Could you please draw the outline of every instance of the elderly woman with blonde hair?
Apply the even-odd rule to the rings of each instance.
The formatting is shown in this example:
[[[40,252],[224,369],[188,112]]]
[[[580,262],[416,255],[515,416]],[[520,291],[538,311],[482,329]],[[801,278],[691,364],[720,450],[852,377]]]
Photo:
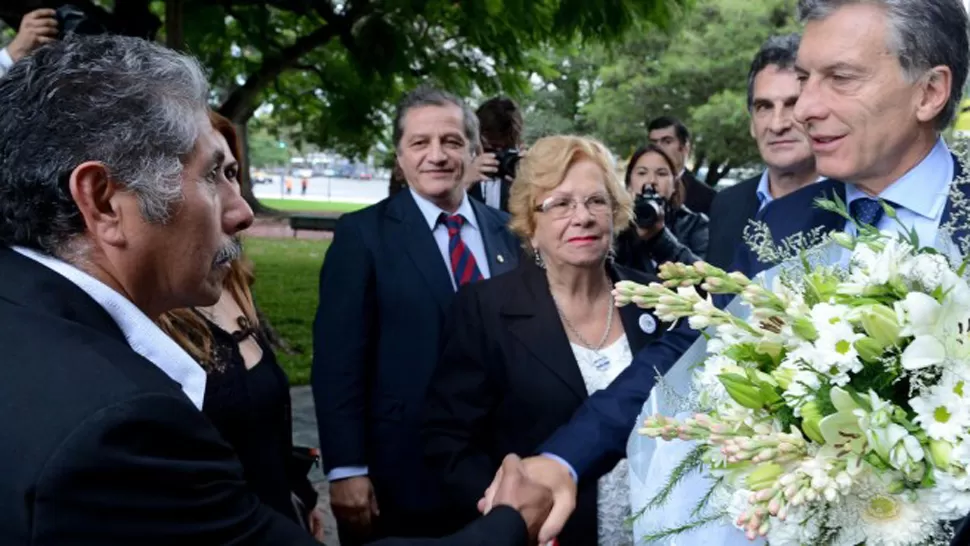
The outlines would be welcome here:
[[[615,282],[625,279],[651,283],[651,277],[612,264],[611,249],[617,230],[631,225],[631,198],[616,174],[613,158],[601,143],[585,137],[555,136],[539,139],[522,160],[510,196],[511,227],[532,259],[523,261],[515,271],[463,288],[457,295],[445,335],[443,352],[430,389],[425,424],[426,455],[457,507],[466,508],[470,520],[476,516],[476,504],[507,453],[529,456],[560,426],[565,424],[590,394],[605,387],[631,363],[633,354],[660,334],[663,328],[651,315],[632,306],[617,309],[610,293]],[[632,544],[633,537],[624,520],[630,515],[625,463],[621,463],[598,483],[580,483],[577,508],[559,539],[559,545]]]

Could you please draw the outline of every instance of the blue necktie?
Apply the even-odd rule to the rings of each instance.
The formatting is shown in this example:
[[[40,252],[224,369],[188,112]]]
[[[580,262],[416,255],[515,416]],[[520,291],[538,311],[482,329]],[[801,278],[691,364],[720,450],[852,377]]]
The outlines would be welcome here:
[[[851,216],[860,224],[867,224],[875,227],[881,219],[884,213],[882,205],[878,200],[871,198],[860,198],[852,201],[849,207]]]

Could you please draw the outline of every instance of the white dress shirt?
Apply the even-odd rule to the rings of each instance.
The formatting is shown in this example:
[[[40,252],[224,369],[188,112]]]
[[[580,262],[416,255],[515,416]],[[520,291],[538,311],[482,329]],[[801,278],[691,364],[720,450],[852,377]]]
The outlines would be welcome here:
[[[13,64],[13,61],[8,52],[6,48],[2,48],[4,49],[0,49],[0,77],[4,76]]]
[[[915,228],[921,245],[934,246],[937,234],[948,198],[951,184],[954,177],[954,165],[952,155],[941,137],[930,152],[922,161],[879,194],[878,198],[894,203],[899,221],[908,228]],[[871,197],[852,184],[846,184],[846,202],[848,206],[857,199]],[[876,226],[881,231],[898,231],[899,225],[896,221],[884,214]],[[847,221],[846,232],[855,234],[855,225]]]
[[[483,278],[490,278],[490,272],[483,239],[479,223],[466,193],[455,214],[463,216],[465,220],[460,233],[461,238],[474,257]],[[412,196],[434,237],[443,261],[447,267],[453,288],[457,291],[448,248],[449,238],[446,226],[437,220],[442,213],[449,215],[448,213],[409,187]],[[327,477],[331,482],[342,479],[367,475],[369,469],[365,466],[348,466],[334,468],[328,472]]]
[[[501,209],[501,202],[502,180],[497,178],[489,178],[480,182],[483,199],[488,206],[498,209]]]
[[[132,350],[151,362],[179,385],[186,396],[200,411],[203,404],[207,375],[199,364],[127,298],[95,278],[75,267],[58,259],[27,248],[14,246],[14,251],[43,265],[61,275],[84,291],[108,313],[118,326]]]
[[[479,223],[469,199],[466,193],[457,211],[454,214],[463,216],[465,220],[460,233],[461,238],[465,245],[471,252],[483,277],[489,279],[490,273],[483,238]],[[451,215],[409,187],[412,196],[431,230],[450,275],[453,287],[457,290],[451,265],[449,249],[448,248],[449,240],[447,227],[437,221],[441,214]]]

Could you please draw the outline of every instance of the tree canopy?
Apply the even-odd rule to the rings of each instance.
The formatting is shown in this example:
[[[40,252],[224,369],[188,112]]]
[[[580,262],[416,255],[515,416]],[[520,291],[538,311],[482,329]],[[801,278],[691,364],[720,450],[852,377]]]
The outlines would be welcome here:
[[[567,43],[578,37],[590,41],[609,41],[646,21],[667,25],[676,9],[690,0],[484,0],[204,0],[70,0],[114,32],[162,40],[197,55],[210,70],[219,111],[239,124],[247,122],[261,105],[271,104],[278,125],[299,128],[299,136],[321,147],[351,153],[365,152],[388,128],[387,110],[405,89],[429,80],[463,95],[476,88],[486,93],[501,91],[516,93],[525,90],[534,48],[547,43]],[[40,0],[5,0],[0,17],[15,28],[21,16],[31,9],[65,3]]]
[[[627,152],[644,143],[646,135],[645,125],[650,119],[662,115],[672,115],[681,118],[693,132],[696,168],[709,166],[707,182],[713,184],[733,166],[745,165],[758,160],[757,150],[748,130],[749,121],[746,109],[747,75],[751,61],[763,42],[770,36],[796,30],[794,2],[790,0],[766,0],[759,2],[744,0],[701,0],[683,18],[680,27],[669,33],[655,32],[634,36],[613,53],[612,60],[600,73],[601,83],[587,108],[588,119],[594,131],[619,152]]]
[[[646,125],[650,119],[663,115],[679,117],[691,130],[694,142],[695,171],[704,166],[708,167],[707,182],[713,184],[733,167],[742,166],[758,161],[757,149],[749,133],[749,119],[746,107],[747,73],[755,53],[769,35],[795,31],[794,0],[699,0],[687,11],[678,6],[672,12],[675,23],[666,28],[648,27],[630,32],[621,40],[611,45],[579,48],[561,48],[544,52],[553,73],[542,78],[542,83],[527,100],[527,135],[538,136],[552,132],[575,132],[591,134],[601,139],[620,156],[627,157],[647,140]]]

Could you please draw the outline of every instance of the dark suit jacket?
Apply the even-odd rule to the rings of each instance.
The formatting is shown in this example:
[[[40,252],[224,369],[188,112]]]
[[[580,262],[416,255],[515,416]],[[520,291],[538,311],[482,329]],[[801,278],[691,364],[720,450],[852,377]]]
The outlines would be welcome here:
[[[464,288],[455,301],[454,312],[446,330],[445,347],[429,391],[424,445],[431,465],[437,469],[451,499],[473,517],[477,501],[490,483],[506,454],[531,455],[546,437],[567,421],[587,398],[587,389],[552,297],[545,272],[526,260],[514,272]],[[560,538],[561,546],[597,544],[596,480],[581,483],[578,508]],[[632,305],[620,309],[623,327],[634,354],[664,330],[648,313]],[[632,270],[618,267],[610,269],[614,281],[631,280],[645,284],[657,279]],[[639,322],[644,314],[653,326],[651,333],[644,332]]]
[[[685,170],[682,176],[685,187],[685,199],[684,203],[690,210],[710,216],[710,211],[713,200],[717,193],[713,188],[697,179],[689,170]]]
[[[682,320],[675,328],[665,333],[660,340],[648,346],[635,357],[632,365],[606,389],[591,396],[568,425],[562,428],[542,446],[540,451],[554,453],[569,462],[581,477],[592,478],[603,475],[620,459],[625,457],[625,447],[635,420],[655,383],[657,373],[665,373],[700,335],[691,329]],[[844,219],[833,213],[826,212],[813,206],[815,199],[822,196],[831,197],[833,193],[844,195],[845,183],[828,179],[809,185],[773,202],[759,213],[758,218],[767,223],[774,239],[778,241],[796,232],[805,232],[817,226],[838,230],[844,228]],[[765,269],[766,265],[758,262],[746,246],[740,249],[733,269],[752,276]],[[949,220],[951,204],[948,200],[943,216],[943,223]],[[954,157],[956,179],[962,174],[959,163]],[[722,306],[725,300],[715,298],[715,302]]]
[[[367,466],[384,517],[390,512],[421,513],[438,512],[442,507],[429,472],[424,468],[420,434],[420,425],[426,390],[441,349],[440,334],[446,312],[455,295],[447,267],[427,223],[409,191],[403,191],[372,206],[340,218],[320,275],[320,302],[314,327],[314,352],[312,381],[324,468]],[[480,226],[492,277],[514,268],[519,254],[518,243],[505,226],[508,215],[470,199]]]
[[[133,351],[108,313],[76,285],[46,267],[3,246],[0,253],[0,343],[4,354],[0,374],[0,439],[0,544],[42,546],[109,546],[193,544],[314,545],[312,538],[293,522],[260,503],[245,482],[242,468],[229,445],[168,375]]]
[[[508,213],[508,203],[512,182],[505,180],[503,180],[500,187],[500,210]],[[482,203],[486,203],[483,193],[482,183],[478,183],[472,184],[468,190],[468,195],[476,199]]]
[[[713,200],[710,211],[709,243],[706,261],[719,268],[726,269],[733,265],[735,254],[739,246],[743,244],[743,231],[749,220],[753,219],[758,212],[759,204],[756,192],[762,175],[758,175],[718,192]]]
[[[507,506],[496,506],[489,514],[477,519],[458,532],[450,536],[438,539],[415,538],[411,539],[399,538],[391,538],[372,543],[367,546],[525,546],[529,543],[526,525],[519,513]]]

